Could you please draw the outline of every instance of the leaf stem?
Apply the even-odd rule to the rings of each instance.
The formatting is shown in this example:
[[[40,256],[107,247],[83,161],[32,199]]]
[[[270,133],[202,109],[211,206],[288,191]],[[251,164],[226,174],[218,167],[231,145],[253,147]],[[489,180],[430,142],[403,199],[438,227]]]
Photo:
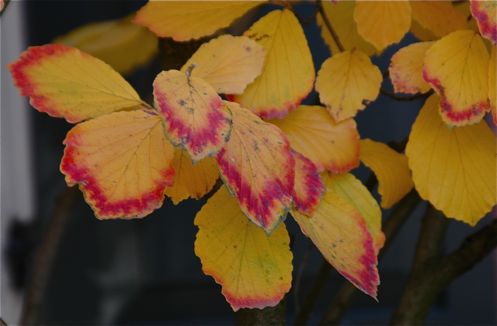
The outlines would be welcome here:
[[[318,8],[319,13],[321,16],[323,20],[326,27],[330,33],[336,45],[340,52],[346,51],[338,35],[334,29],[324,9],[322,2],[322,0],[317,0],[316,4]]]

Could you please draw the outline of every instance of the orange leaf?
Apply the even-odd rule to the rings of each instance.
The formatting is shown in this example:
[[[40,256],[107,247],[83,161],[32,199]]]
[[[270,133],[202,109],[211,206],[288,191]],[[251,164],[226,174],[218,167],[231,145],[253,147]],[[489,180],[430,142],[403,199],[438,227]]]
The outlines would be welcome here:
[[[284,10],[273,10],[254,24],[244,34],[262,45],[266,51],[266,58],[262,74],[252,83],[248,86],[242,95],[235,97],[235,101],[240,103],[242,107],[248,108],[265,119],[282,118],[299,105],[302,100],[312,91],[315,73],[312,57],[304,32],[298,20],[289,9]]]
[[[170,37],[177,41],[188,41],[210,35],[222,28],[228,27],[233,21],[246,13],[246,12],[262,3],[257,1],[150,1],[138,11],[135,18],[135,22],[148,28],[157,35],[161,37]]]
[[[350,119],[337,123],[333,119],[328,113],[325,108],[318,106],[308,106],[302,105],[282,120],[272,120],[271,122],[281,128],[288,138],[293,149],[310,159],[317,167],[319,171],[326,169],[334,173],[345,173],[359,165],[359,135],[357,131],[355,120]]]
[[[233,115],[233,127],[230,139],[218,154],[217,159],[221,175],[225,183],[238,199],[242,210],[254,223],[262,227],[269,233],[275,228],[286,214],[291,205],[294,180],[294,160],[287,140],[279,128],[262,120],[250,111],[241,107],[237,103],[226,102]]]
[[[222,286],[222,292],[234,311],[243,308],[256,308],[260,309],[278,304],[291,287],[292,271],[292,253],[289,246],[290,238],[283,222],[278,226],[270,236],[246,218],[242,212],[237,202],[223,186],[202,208],[195,217],[195,224],[199,229],[195,243],[195,254],[200,258],[204,273],[213,277],[217,283]]]
[[[323,180],[326,187],[326,192],[315,212],[310,218],[292,210],[292,214],[302,230],[313,242],[328,262],[336,268],[338,272],[350,281],[362,291],[376,299],[379,277],[377,269],[377,256],[379,249],[383,246],[384,237],[381,231],[381,212],[377,204],[367,189],[354,177],[349,174],[331,177],[323,174]]]
[[[495,0],[491,1],[470,0],[470,7],[472,16],[476,19],[481,35],[486,38],[490,40],[493,44],[497,44],[497,3]]]
[[[489,109],[488,100],[488,66],[489,56],[481,37],[470,29],[451,33],[438,41],[426,52],[423,73],[424,78],[436,91],[441,97],[440,109],[443,120],[448,124],[458,126],[475,123],[481,120]]]
[[[188,76],[189,72],[185,73],[176,70],[162,71],[153,82],[155,103],[163,115],[165,128],[169,138],[173,144],[183,146],[188,152],[193,160],[197,161],[209,155],[217,153],[224,144],[229,136],[231,125],[231,115],[225,106],[222,100],[211,86],[200,78]]]
[[[39,111],[44,112],[54,117],[63,117],[69,122],[74,123],[118,110],[136,109],[143,104],[135,90],[116,72],[107,64],[77,49],[57,44],[31,47],[21,54],[20,58],[9,66],[16,85],[20,89],[23,96],[29,96],[31,105]]]
[[[66,177],[66,182],[70,185],[78,184],[85,196],[86,201],[92,206],[97,217],[101,219],[143,217],[162,205],[165,187],[172,184],[174,172],[170,165],[173,155],[173,147],[164,136],[159,116],[150,114],[142,111],[112,113],[77,125],[70,130],[64,142],[66,146],[61,164],[61,171]]]
[[[215,159],[211,157],[204,158],[194,164],[187,152],[177,147],[174,152],[174,158],[172,164],[175,171],[174,182],[170,187],[166,188],[165,194],[170,197],[175,205],[188,198],[199,199],[201,198],[209,192],[215,184],[219,176],[217,165]]]
[[[295,179],[293,195],[295,208],[300,212],[306,215],[311,215],[314,211],[319,203],[320,199],[324,192],[324,186],[322,182],[317,169],[313,162],[298,152],[292,151],[295,161]]]

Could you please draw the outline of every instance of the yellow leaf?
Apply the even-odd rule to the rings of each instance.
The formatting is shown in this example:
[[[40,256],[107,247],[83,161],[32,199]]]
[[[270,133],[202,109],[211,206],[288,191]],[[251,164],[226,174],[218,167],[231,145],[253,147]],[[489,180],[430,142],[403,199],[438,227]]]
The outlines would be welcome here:
[[[160,37],[170,37],[177,41],[188,41],[210,35],[223,28],[227,27],[235,20],[262,3],[258,1],[162,1],[150,1],[137,12],[135,19],[135,23],[145,26]]]
[[[66,182],[70,185],[78,184],[85,196],[86,201],[91,205],[97,217],[101,219],[144,217],[162,205],[165,187],[172,184],[174,171],[170,165],[173,155],[173,147],[164,136],[159,116],[138,110],[130,112],[116,112],[78,124],[69,131],[64,142],[66,146],[60,169],[66,177]]]
[[[428,40],[434,40],[444,36],[454,31],[468,28],[466,21],[466,17],[454,7],[454,5],[449,1],[412,1],[410,2],[412,13],[412,19],[431,35]],[[426,37],[422,39],[427,41]]]
[[[492,50],[489,62],[488,81],[489,98],[489,102],[491,109],[493,120],[496,125],[497,123],[497,111],[496,94],[497,90],[496,73],[497,68],[496,65],[496,47],[492,45]]]
[[[44,112],[54,117],[63,117],[69,122],[74,123],[108,113],[120,110],[136,109],[143,104],[135,90],[116,72],[108,65],[96,58],[84,53],[77,49],[58,44],[49,44],[49,45],[30,47],[27,51],[23,52],[18,60],[9,66],[16,85],[20,89],[22,96],[29,96],[31,105],[39,111]]]
[[[192,71],[192,76],[202,78],[217,90],[218,93],[231,94],[241,94],[247,86],[262,72],[265,56],[265,51],[263,47],[256,42],[246,37],[237,37],[229,35],[224,35],[203,44],[193,55],[183,67],[181,71],[186,71],[192,64],[196,66]]]
[[[424,78],[435,90],[441,97],[440,109],[443,120],[450,125],[459,126],[479,122],[489,109],[488,100],[488,65],[489,55],[480,36],[472,31],[466,30],[451,33],[438,41],[426,52],[423,73]]]
[[[324,62],[319,70],[316,82],[316,90],[319,94],[321,102],[325,104],[330,113],[337,122],[354,117],[358,111],[363,110],[369,102],[374,101],[378,96],[382,80],[382,76],[380,70],[376,66],[372,64],[368,56],[359,51],[353,50],[335,54]]]
[[[229,140],[217,156],[217,160],[221,175],[225,183],[238,200],[242,211],[256,224],[262,227],[269,233],[273,230],[286,215],[291,206],[294,181],[294,160],[287,140],[281,130],[275,126],[262,120],[250,111],[233,102],[226,102],[233,115],[233,129]]]
[[[414,94],[427,92],[430,88],[430,87],[423,78],[423,69],[425,53],[433,44],[433,42],[419,42],[402,48],[392,56],[389,68],[389,75],[395,91],[397,93]]]
[[[476,19],[481,35],[489,40],[494,44],[497,44],[497,1],[493,0],[489,1],[475,0],[470,0],[470,7],[472,16]]]
[[[173,144],[183,146],[195,162],[207,156],[217,153],[225,143],[230,134],[231,126],[231,114],[213,88],[206,82],[200,78],[189,76],[189,72],[183,73],[176,70],[162,71],[153,82],[155,104],[162,114],[167,135]]]
[[[328,262],[336,268],[338,272],[346,278],[362,291],[376,299],[379,277],[377,269],[377,254],[383,244],[384,238],[381,228],[381,211],[374,199],[364,186],[350,174],[331,177],[323,174],[323,180],[326,187],[326,192],[315,212],[310,218],[295,211],[292,214],[302,230],[313,242]]]
[[[390,208],[399,201],[413,188],[413,184],[410,171],[408,166],[406,156],[395,151],[385,144],[367,139],[361,141],[361,161],[375,173],[379,183],[378,190],[382,198],[381,205],[384,208]]]
[[[357,31],[357,27],[353,18],[354,6],[354,1],[341,1],[335,2],[323,1],[322,4],[327,17],[337,35],[345,50],[359,49],[369,56],[373,55],[376,52],[375,47],[361,38]],[[340,52],[340,51],[325,24],[321,14],[317,14],[317,23],[321,29],[321,35],[333,54]]]
[[[298,152],[292,151],[295,161],[295,179],[293,191],[293,197],[295,209],[306,215],[311,215],[315,210],[324,192],[324,186],[319,175],[319,173],[314,163],[306,157]]]
[[[413,126],[406,149],[409,166],[412,170],[415,187],[422,198],[431,202],[434,207],[444,212],[446,216],[474,225],[496,204],[496,140],[485,121],[470,126],[451,128],[443,122],[437,112],[439,101],[437,96],[433,95],[428,99]]]
[[[75,29],[64,35],[58,38],[53,42],[63,44],[77,48],[98,58],[112,66],[117,71],[122,74],[126,74],[131,72],[136,68],[149,62],[157,54],[158,40],[156,36],[143,27],[131,23],[130,18],[125,19],[104,21],[104,22],[91,23]]]
[[[204,205],[195,218],[195,224],[199,229],[195,243],[195,254],[200,258],[204,273],[213,277],[216,282],[222,286],[222,293],[234,311],[243,308],[256,308],[260,309],[278,304],[291,287],[292,271],[292,254],[289,247],[289,235],[283,223],[269,236],[261,229],[249,221],[241,211],[235,199],[231,197],[227,190],[223,187]]]
[[[374,45],[379,53],[388,46],[392,44],[400,42],[404,35],[409,31],[411,23],[411,8],[409,2],[405,1],[359,1],[355,3],[354,15],[354,19],[357,24],[358,33],[367,41]]]
[[[359,141],[360,137],[354,120],[350,119],[337,123],[333,119],[323,107],[317,106],[306,106],[302,105],[282,120],[273,120],[271,122],[278,126],[287,136],[293,149],[310,159],[317,167],[319,171],[325,169],[334,173],[345,173],[359,165]]]
[[[415,20],[411,21],[411,26],[410,31],[415,37],[417,39],[420,41],[432,41],[438,39],[431,32],[424,28]]]
[[[235,101],[240,103],[242,107],[248,108],[265,119],[282,118],[290,111],[297,107],[300,103],[312,90],[315,74],[311,53],[303,30],[294,14],[289,10],[273,10],[254,24],[244,34],[262,45],[266,51],[266,57],[263,72],[253,83],[248,86],[242,95],[235,97]]]
[[[177,148],[174,153],[174,158],[172,163],[175,173],[174,178],[174,182],[170,187],[166,188],[165,194],[170,197],[175,205],[188,198],[199,199],[201,198],[209,192],[215,184],[219,176],[217,165],[215,159],[210,157],[205,158],[199,161],[194,164],[187,152],[181,149]]]

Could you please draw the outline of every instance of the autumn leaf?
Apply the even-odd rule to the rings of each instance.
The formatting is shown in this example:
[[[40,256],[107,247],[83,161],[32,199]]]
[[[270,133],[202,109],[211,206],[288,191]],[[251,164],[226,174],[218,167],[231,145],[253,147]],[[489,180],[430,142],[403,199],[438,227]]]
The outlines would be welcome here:
[[[262,120],[250,111],[233,102],[226,102],[233,115],[233,129],[229,140],[217,156],[217,160],[222,178],[233,194],[237,197],[242,211],[256,224],[260,226],[270,233],[286,215],[291,206],[294,181],[294,161],[289,144],[283,133],[275,126]]]
[[[472,31],[464,30],[449,34],[438,41],[426,52],[423,72],[424,78],[435,90],[441,96],[440,109],[443,120],[448,124],[458,126],[479,122],[489,109],[488,100],[488,68],[489,56],[481,37]]]
[[[426,102],[413,126],[406,149],[406,153],[416,189],[422,198],[429,201],[436,208],[442,211],[445,215],[465,222],[474,226],[496,203],[496,140],[485,121],[469,126],[451,128],[443,122],[437,112],[439,101],[437,96],[433,94]]]
[[[159,116],[139,110],[130,112],[116,112],[78,124],[69,131],[64,142],[66,146],[60,168],[62,172],[66,177],[66,182],[70,185],[78,184],[84,195],[86,200],[100,219],[144,217],[162,205],[165,187],[172,184],[174,171],[170,164],[173,157],[173,147],[164,136]]]
[[[402,48],[392,56],[389,68],[389,75],[395,91],[397,93],[413,94],[420,93],[424,93],[430,90],[430,86],[423,78],[423,69],[425,53],[433,44],[433,42],[422,42],[418,43],[415,43]]]
[[[310,159],[317,167],[319,171],[327,170],[334,173],[345,173],[359,165],[359,134],[357,130],[355,121],[351,119],[336,123],[324,108],[320,106],[308,106],[302,105],[292,112],[283,120],[272,120],[271,122],[278,126],[287,136],[291,146],[295,150]]]
[[[219,37],[203,44],[192,56],[182,68],[183,73],[193,65],[192,76],[201,78],[210,84],[218,93],[231,94],[241,94],[247,86],[262,72],[265,56],[265,51],[263,47],[256,42],[247,37],[237,37],[229,35],[223,35]]]
[[[335,2],[323,1],[322,3],[323,9],[339,39],[345,50],[358,49],[370,56],[376,53],[375,47],[363,39],[358,33],[356,24],[353,17],[355,2],[353,1],[339,1]],[[341,52],[327,27],[321,14],[317,14],[316,20],[321,29],[321,35],[333,54]]]
[[[468,28],[465,15],[458,11],[451,1],[410,1],[411,8],[412,12],[413,24],[419,24],[417,29],[413,29],[415,36],[422,41],[428,41],[435,40],[457,30]],[[419,29],[424,29],[421,35]]]
[[[335,121],[339,122],[355,116],[357,112],[364,109],[368,103],[375,100],[378,96],[382,80],[382,76],[380,71],[363,52],[355,50],[339,53],[334,55],[323,63],[316,79],[316,90],[319,94],[320,100],[325,105]]]
[[[174,157],[172,162],[172,166],[175,172],[173,184],[166,188],[165,194],[170,197],[175,205],[188,198],[199,199],[208,193],[214,186],[219,176],[217,164],[214,158],[210,157],[202,159],[194,164],[188,153],[184,149],[176,148],[174,152]]]
[[[494,44],[497,44],[497,1],[492,1],[470,0],[470,7],[471,13],[477,22],[481,35],[489,40]]]
[[[291,287],[292,271],[292,255],[289,245],[290,239],[284,224],[279,225],[270,236],[246,218],[240,209],[238,203],[223,187],[204,205],[195,218],[195,224],[199,229],[195,243],[195,254],[200,258],[204,273],[213,277],[216,282],[222,286],[222,293],[234,311],[244,308],[262,308],[274,306],[278,304]]]
[[[356,1],[353,16],[357,26],[358,32],[365,40],[374,45],[379,53],[388,46],[392,44],[399,43],[404,36],[409,30],[411,23],[411,9],[409,1]]]
[[[295,209],[305,215],[311,215],[315,210],[324,192],[324,186],[320,177],[317,169],[313,162],[300,153],[292,151],[295,161],[295,181],[292,195],[293,197]]]
[[[262,45],[266,51],[266,59],[262,74],[252,83],[246,89],[243,94],[234,98],[241,106],[251,110],[265,119],[282,118],[298,106],[301,102],[312,90],[315,74],[314,66],[310,50],[302,28],[294,14],[289,9],[283,10],[273,10],[259,20],[244,34]]]
[[[309,237],[327,261],[342,275],[363,292],[375,298],[377,294],[377,288],[380,282],[377,267],[377,255],[383,244],[384,238],[381,228],[381,211],[374,199],[365,187],[354,177],[349,174],[331,177],[325,173],[322,178],[326,187],[326,192],[315,212],[310,218],[295,211],[291,212],[305,235]]]
[[[155,104],[164,118],[164,123],[167,134],[173,144],[183,146],[195,162],[203,158],[217,153],[225,143],[230,134],[231,126],[231,114],[213,88],[204,80],[176,70],[162,71],[153,82]]]
[[[53,42],[75,47],[98,58],[112,66],[115,70],[122,74],[126,74],[147,63],[157,54],[158,44],[158,38],[144,27],[133,24],[128,17],[123,19],[106,21],[88,24],[77,28],[62,36],[55,39]]]
[[[381,204],[382,208],[390,208],[403,198],[413,188],[413,184],[410,171],[408,166],[406,156],[395,151],[388,146],[382,143],[373,141],[369,139],[361,140],[361,160],[366,166],[370,168],[377,177],[379,186],[378,191],[382,197]]]
[[[22,95],[30,97],[30,104],[40,112],[44,112],[54,117],[63,117],[69,122],[73,123],[116,111],[133,109],[137,109],[144,104],[136,92],[121,76],[105,63],[100,60],[77,49],[58,44],[50,44],[48,45],[31,47],[21,54],[20,58],[9,66],[12,75],[16,85],[20,90]]]
[[[176,41],[187,41],[199,38],[213,34],[220,29],[228,27],[234,21],[252,9],[264,2],[257,1],[150,1],[138,11],[134,20],[138,24],[145,26],[160,37],[170,37]]]

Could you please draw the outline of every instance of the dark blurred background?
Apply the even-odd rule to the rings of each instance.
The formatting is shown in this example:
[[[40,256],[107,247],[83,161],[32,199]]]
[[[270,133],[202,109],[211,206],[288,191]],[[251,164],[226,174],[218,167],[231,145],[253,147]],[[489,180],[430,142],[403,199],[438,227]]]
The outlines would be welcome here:
[[[167,199],[163,207],[143,220],[123,221],[98,221],[78,191],[75,204],[71,207],[66,225],[62,225],[61,237],[39,312],[40,324],[55,325],[84,324],[233,324],[234,315],[213,280],[202,273],[200,263],[193,251],[196,229],[192,220],[204,201],[185,201],[176,207]],[[58,168],[63,152],[62,140],[71,126],[61,119],[54,119],[33,110],[14,88],[6,65],[16,59],[27,46],[49,43],[56,37],[86,23],[122,17],[132,13],[143,5],[145,1],[12,1],[1,18],[1,239],[2,243],[1,280],[1,316],[10,324],[17,324],[34,252],[38,249],[46,231],[71,195]],[[437,302],[429,317],[431,324],[496,324],[496,310],[495,253],[450,286]],[[359,295],[344,319],[344,324],[385,324],[398,300],[411,263],[423,208],[423,204],[405,225],[380,265],[381,283],[378,303],[364,295]],[[382,96],[357,116],[361,137],[384,141],[398,141],[406,137],[421,105],[422,101],[398,102]],[[322,259],[319,253],[301,233],[293,221],[287,219],[294,255],[294,281],[303,261],[306,261],[298,293],[293,289],[287,296],[288,319],[293,318],[297,306],[301,305],[320,268]],[[160,61],[156,60],[127,78],[145,99],[150,97],[153,78],[161,69]],[[332,269],[322,291],[311,322],[317,323],[332,297],[344,280]],[[317,70],[330,53],[321,38],[319,29],[314,22],[304,24]],[[451,221],[446,243],[447,250],[455,248],[473,229],[459,222]],[[400,46],[392,46],[379,58],[372,59],[382,71],[386,70],[391,56]],[[301,17],[311,17],[313,10],[310,4],[296,5]],[[264,8],[250,17],[249,24],[270,9]],[[369,172],[361,167],[355,173],[365,181]],[[400,45],[416,41],[409,34]],[[315,102],[317,94],[310,94],[307,103]]]

